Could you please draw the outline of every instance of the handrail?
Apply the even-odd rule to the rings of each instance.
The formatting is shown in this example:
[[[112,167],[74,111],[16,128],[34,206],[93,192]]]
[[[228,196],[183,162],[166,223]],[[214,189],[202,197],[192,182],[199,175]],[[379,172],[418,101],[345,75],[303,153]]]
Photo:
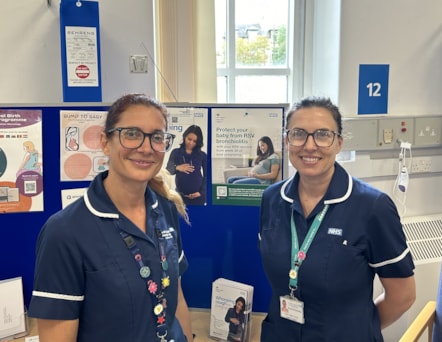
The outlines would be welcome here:
[[[402,336],[399,342],[417,342],[426,329],[428,330],[428,342],[432,342],[432,338],[433,326],[435,318],[436,312],[436,301],[429,301],[420,312]]]

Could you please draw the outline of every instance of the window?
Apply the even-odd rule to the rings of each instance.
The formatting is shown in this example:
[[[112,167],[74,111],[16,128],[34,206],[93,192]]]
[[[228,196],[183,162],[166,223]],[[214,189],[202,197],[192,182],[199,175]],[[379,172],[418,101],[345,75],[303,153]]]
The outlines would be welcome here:
[[[294,0],[215,0],[217,76],[218,102],[235,103],[285,103],[290,102],[293,96],[293,57],[294,17]]]

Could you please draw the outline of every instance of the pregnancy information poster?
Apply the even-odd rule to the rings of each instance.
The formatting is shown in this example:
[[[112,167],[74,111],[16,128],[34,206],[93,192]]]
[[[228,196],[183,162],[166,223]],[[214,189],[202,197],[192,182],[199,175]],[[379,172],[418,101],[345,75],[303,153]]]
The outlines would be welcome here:
[[[42,174],[43,170],[42,159],[42,110],[16,110],[0,109],[0,213],[20,212],[43,211],[43,179]]]
[[[60,159],[61,181],[87,181],[91,180],[99,173],[108,169],[108,158],[102,153],[100,143],[100,135],[104,128],[106,111],[68,111],[62,110],[60,113]]]
[[[180,107],[172,107],[168,105],[169,120],[168,125],[168,131],[176,136],[174,140],[172,148],[165,154],[163,167],[169,171],[170,177],[170,186],[181,194],[187,205],[205,205],[206,201],[198,201],[194,196],[193,200],[188,200],[191,195],[196,193],[200,196],[205,199],[207,192],[207,148],[208,126],[208,108]],[[199,152],[195,148],[195,142],[186,147],[184,140],[184,134],[189,135],[192,140],[198,139],[195,128],[200,129],[202,136],[202,146]],[[187,165],[187,169],[183,169],[179,166],[186,167],[182,165]],[[206,157],[201,157],[202,154]]]
[[[259,166],[255,164],[257,153],[258,144],[260,140],[269,141],[279,159],[280,169],[282,168],[282,140],[283,108],[212,108],[212,203],[222,205],[260,205],[261,197],[264,190],[268,185],[260,183],[256,178],[250,176],[250,171],[261,174],[269,171],[264,169],[270,164],[264,162]]]

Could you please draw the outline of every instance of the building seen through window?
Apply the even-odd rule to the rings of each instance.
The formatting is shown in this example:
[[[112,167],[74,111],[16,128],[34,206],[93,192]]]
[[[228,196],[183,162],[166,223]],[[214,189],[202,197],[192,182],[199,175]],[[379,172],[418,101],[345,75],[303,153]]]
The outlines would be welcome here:
[[[293,76],[291,64],[293,59],[289,53],[294,35],[291,30],[294,13],[292,4],[294,0],[215,0],[217,74],[218,102],[235,103],[284,103],[290,100],[289,94]]]

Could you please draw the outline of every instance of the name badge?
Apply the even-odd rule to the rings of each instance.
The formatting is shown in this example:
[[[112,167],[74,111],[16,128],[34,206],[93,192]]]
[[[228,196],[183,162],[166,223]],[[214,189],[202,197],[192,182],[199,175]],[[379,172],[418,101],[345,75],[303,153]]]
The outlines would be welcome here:
[[[305,322],[304,317],[304,303],[296,298],[288,295],[280,297],[280,316],[283,318],[302,324]]]

